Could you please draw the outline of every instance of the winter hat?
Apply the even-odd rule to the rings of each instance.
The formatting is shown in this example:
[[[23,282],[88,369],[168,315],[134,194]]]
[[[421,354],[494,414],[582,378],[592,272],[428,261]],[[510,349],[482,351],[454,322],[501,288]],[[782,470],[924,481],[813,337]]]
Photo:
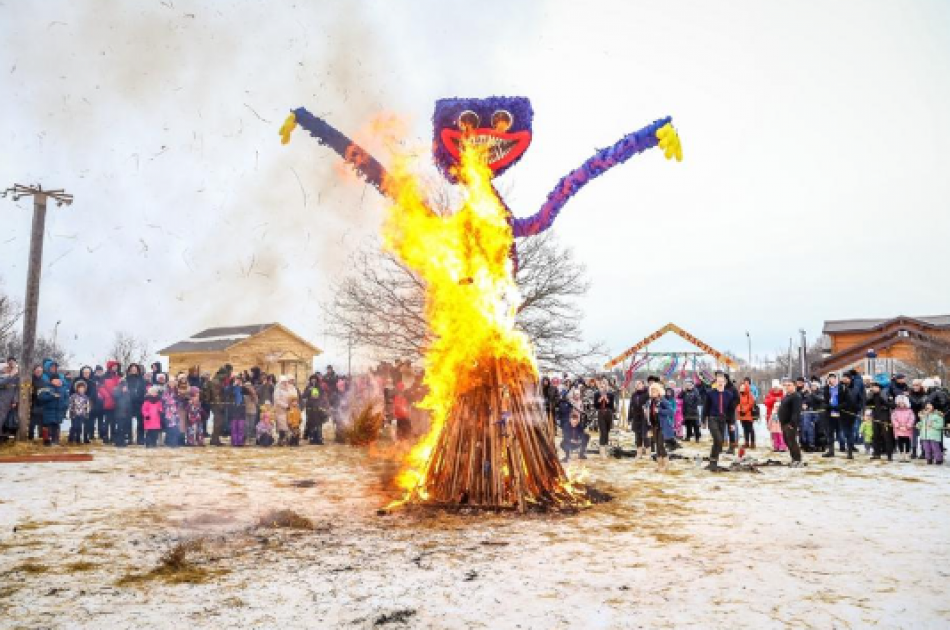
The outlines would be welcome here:
[[[905,407],[909,407],[910,405],[909,397],[905,395],[900,395],[896,397],[895,401],[897,405]]]
[[[923,387],[928,389],[933,387],[935,386],[935,382],[933,378],[925,378],[922,383]]]
[[[771,383],[771,387],[773,388],[777,388],[781,387],[781,383],[779,379],[772,379]]]
[[[940,377],[934,376],[936,377],[933,377],[934,386],[938,387],[942,387],[942,381]]]
[[[159,389],[158,387],[153,385],[148,388],[148,394],[151,396],[157,396],[159,393]]]

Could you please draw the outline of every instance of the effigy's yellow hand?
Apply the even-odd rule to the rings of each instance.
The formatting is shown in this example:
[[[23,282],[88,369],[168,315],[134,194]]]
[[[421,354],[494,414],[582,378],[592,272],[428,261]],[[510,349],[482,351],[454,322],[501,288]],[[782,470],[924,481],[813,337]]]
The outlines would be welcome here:
[[[659,142],[659,146],[664,152],[666,159],[671,159],[675,157],[677,161],[682,161],[683,155],[681,142],[677,132],[670,122],[659,129],[656,133]]]
[[[285,145],[289,143],[291,135],[296,126],[296,117],[294,113],[291,113],[284,122],[279,131],[281,138],[281,143]]]

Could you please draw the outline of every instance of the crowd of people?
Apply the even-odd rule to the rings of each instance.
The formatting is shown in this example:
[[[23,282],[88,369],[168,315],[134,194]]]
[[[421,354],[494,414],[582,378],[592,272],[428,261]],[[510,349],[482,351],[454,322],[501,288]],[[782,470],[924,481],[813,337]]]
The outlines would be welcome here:
[[[741,455],[760,446],[756,439],[756,423],[766,424],[773,452],[788,453],[793,467],[802,466],[802,452],[822,453],[825,458],[835,457],[836,449],[852,460],[861,445],[872,460],[924,460],[929,464],[942,465],[944,458],[945,417],[950,411],[950,396],[938,377],[910,381],[902,374],[895,374],[889,382],[867,381],[859,371],[850,370],[821,377],[774,380],[763,396],[749,377],[736,384],[728,374],[720,371],[708,382],[686,378],[681,384],[654,376],[633,383],[627,402],[627,422],[640,458],[652,450],[661,469],[667,466],[669,454],[681,447],[681,441],[699,440],[706,431],[712,440],[707,470],[719,471],[721,454]],[[624,392],[609,378],[571,379],[566,376],[542,379],[541,392],[554,433],[560,431],[565,463],[575,452],[579,458],[586,458],[591,432],[597,432],[600,455],[607,456],[611,430],[618,418]]]
[[[599,455],[606,456],[623,407],[638,458],[653,452],[660,468],[666,468],[670,454],[691,440],[711,439],[708,470],[718,471],[722,454],[741,456],[758,448],[756,425],[767,427],[772,452],[789,453],[792,467],[801,465],[803,452],[819,453],[830,459],[839,451],[852,460],[861,448],[873,460],[922,460],[938,466],[944,463],[945,416],[950,412],[950,396],[938,378],[908,380],[898,373],[887,383],[866,380],[857,370],[820,377],[774,380],[763,395],[748,377],[737,384],[726,372],[716,372],[715,378],[664,382],[658,375],[635,381],[626,393],[610,378],[571,379],[566,376],[542,379],[539,392],[566,462],[573,455],[586,459],[592,432],[597,434]],[[147,371],[136,362],[124,367],[114,360],[102,366],[84,366],[75,374],[65,374],[56,362],[48,359],[35,366],[27,382],[31,403],[28,437],[49,446],[61,444],[60,428],[68,425],[67,444],[88,444],[95,440],[117,446],[219,446],[324,444],[324,425],[332,423],[334,440],[343,443],[352,410],[368,403],[379,409],[399,440],[410,440],[427,430],[427,414],[416,405],[426,394],[421,373],[404,364],[384,364],[360,377],[337,375],[332,366],[311,375],[301,387],[293,376],[268,374],[256,367],[240,372],[225,364],[213,374],[191,370],[169,376],[157,362]],[[0,421],[7,434],[16,434],[21,379],[16,358],[10,357],[0,368]]]
[[[342,441],[350,408],[363,400],[385,400],[384,411],[402,439],[411,437],[411,403],[421,398],[418,379],[409,384],[399,371],[385,379],[379,370],[356,378],[336,374],[332,366],[311,375],[301,387],[293,376],[268,374],[256,367],[240,372],[225,364],[214,373],[199,374],[196,369],[170,376],[155,362],[147,373],[139,363],[124,367],[114,360],[103,366],[84,366],[75,374],[65,374],[56,362],[49,359],[34,367],[29,379],[31,407],[28,437],[49,446],[61,444],[61,427],[68,426],[67,444],[89,444],[96,440],[119,447],[139,445],[149,448],[187,446],[260,445],[297,446],[304,440],[316,445],[324,445],[324,425],[331,422],[335,441]],[[21,378],[16,358],[10,356],[0,370],[0,419],[8,434],[15,434],[18,423],[17,405]]]

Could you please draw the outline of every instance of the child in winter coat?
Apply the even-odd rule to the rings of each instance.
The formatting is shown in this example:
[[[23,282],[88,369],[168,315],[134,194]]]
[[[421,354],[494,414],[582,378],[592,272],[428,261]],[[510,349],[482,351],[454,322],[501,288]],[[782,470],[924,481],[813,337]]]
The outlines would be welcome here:
[[[942,445],[945,422],[944,416],[935,410],[933,404],[927,403],[920,415],[921,420],[917,424],[920,434],[920,440],[928,465],[932,464],[943,465],[943,452]]]
[[[161,394],[164,416],[165,446],[177,448],[180,444],[183,405],[181,405],[181,393],[191,391],[185,378],[167,385]]]
[[[155,448],[158,442],[158,438],[161,432],[163,405],[159,395],[159,387],[152,385],[149,389],[142,407],[143,424],[146,436],[145,444],[146,448]]]
[[[911,440],[913,436],[916,420],[913,410],[911,409],[909,397],[905,395],[898,395],[895,400],[897,406],[891,413],[891,423],[897,443],[898,457],[898,461],[909,462],[910,460]]]
[[[287,413],[288,437],[287,442],[288,446],[299,446],[300,440],[300,433],[302,421],[302,415],[299,407],[297,398],[291,398],[289,407]]]
[[[786,447],[777,413],[779,405],[784,396],[784,392],[778,379],[772,379],[772,387],[765,398],[766,411],[766,415],[768,419],[768,427],[772,439],[773,451],[778,452],[784,452]]]
[[[861,424],[859,428],[859,433],[864,444],[865,453],[868,454],[871,450],[873,438],[873,419],[871,410],[866,410]]]
[[[785,449],[784,437],[776,429],[781,429],[781,424],[779,415],[780,403],[780,399],[772,408],[772,413],[769,418],[768,425],[769,430],[772,437],[773,445],[773,451],[778,452],[783,452]]]
[[[68,410],[68,389],[64,386],[62,377],[57,373],[51,372],[48,381],[43,381],[41,386],[37,393],[37,403],[42,410],[42,434],[44,446],[60,445],[60,426]]]
[[[272,446],[274,442],[273,438],[274,422],[274,411],[271,402],[266,402],[261,408],[260,420],[257,425],[256,430],[256,442],[258,446],[268,447]]]
[[[187,408],[186,429],[186,444],[189,446],[203,446],[203,429],[204,419],[203,410],[200,399],[200,389],[196,386],[191,386],[189,392],[189,400]]]
[[[69,402],[68,413],[70,420],[70,429],[68,439],[69,444],[79,444],[82,440],[82,431],[87,422],[91,412],[91,402],[87,394],[87,385],[85,381],[78,381],[76,385],[75,392],[70,397]]]

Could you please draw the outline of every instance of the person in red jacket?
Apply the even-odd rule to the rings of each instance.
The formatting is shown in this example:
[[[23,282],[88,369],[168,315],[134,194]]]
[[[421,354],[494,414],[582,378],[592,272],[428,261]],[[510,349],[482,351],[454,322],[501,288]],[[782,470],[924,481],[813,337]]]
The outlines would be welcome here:
[[[116,361],[108,361],[107,366],[107,371],[97,389],[97,394],[102,405],[103,415],[100,421],[99,433],[103,443],[112,443],[116,433],[115,416],[115,401],[114,392],[121,379],[120,364]]]

